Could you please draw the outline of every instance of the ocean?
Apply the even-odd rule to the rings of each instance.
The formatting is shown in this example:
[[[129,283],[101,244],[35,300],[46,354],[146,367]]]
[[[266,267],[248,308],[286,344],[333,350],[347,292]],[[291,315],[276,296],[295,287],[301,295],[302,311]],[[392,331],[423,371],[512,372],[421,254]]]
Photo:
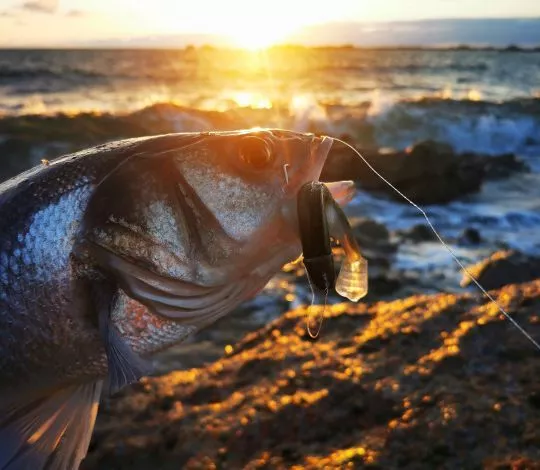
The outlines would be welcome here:
[[[429,216],[465,262],[474,262],[502,247],[514,248],[532,254],[540,254],[540,52],[483,50],[363,50],[351,48],[275,48],[269,51],[228,51],[208,47],[175,50],[0,50],[0,174],[3,179],[38,163],[42,157],[50,159],[70,151],[114,139],[154,133],[254,127],[280,127],[350,136],[360,147],[404,149],[426,138],[449,144],[458,152],[475,152],[488,155],[512,153],[526,161],[533,172],[486,183],[479,194],[466,196],[449,204],[426,207]],[[360,191],[348,209],[349,215],[374,218],[392,230],[403,229],[423,222],[419,213],[411,206]],[[428,242],[399,248],[396,267],[430,273],[445,272],[446,288],[458,288],[459,272],[446,251],[436,243]],[[478,228],[484,241],[476,247],[461,246],[453,241],[466,228]]]

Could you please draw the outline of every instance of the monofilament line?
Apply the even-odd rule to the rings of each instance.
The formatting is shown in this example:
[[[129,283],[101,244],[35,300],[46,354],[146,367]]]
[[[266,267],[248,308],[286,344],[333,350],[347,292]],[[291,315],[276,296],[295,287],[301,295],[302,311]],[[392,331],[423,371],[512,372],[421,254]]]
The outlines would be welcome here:
[[[325,274],[323,274],[325,281],[324,304],[323,310],[319,317],[318,327],[315,333],[312,332],[310,322],[312,309],[314,308],[315,304],[321,304],[318,302],[316,302],[316,292],[320,292],[317,287],[314,287],[308,273],[307,277],[310,287],[312,295],[311,303],[308,309],[308,315],[306,321],[307,332],[312,339],[317,339],[320,333],[323,324],[328,302],[329,289],[329,285],[328,280]]]
[[[410,199],[379,173],[357,149],[343,140],[336,138],[332,139],[343,144],[355,152],[371,171],[405,200],[419,211],[425,219],[428,225],[442,245],[449,253],[465,274],[479,289],[499,310],[539,351],[540,349],[540,344],[502,307],[476,279],[461,262],[454,251],[443,239],[435,228],[424,210]]]

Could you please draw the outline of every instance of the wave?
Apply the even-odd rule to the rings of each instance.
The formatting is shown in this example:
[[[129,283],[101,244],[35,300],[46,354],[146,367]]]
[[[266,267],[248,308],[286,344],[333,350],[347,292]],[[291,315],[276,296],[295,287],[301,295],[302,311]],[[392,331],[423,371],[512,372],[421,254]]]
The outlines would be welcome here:
[[[486,154],[514,153],[524,155],[540,155],[540,99],[526,99],[509,101],[502,103],[468,100],[426,99],[416,101],[404,101],[380,103],[372,103],[368,118],[374,129],[376,142],[380,145],[397,148],[405,148],[420,140],[429,139],[451,144],[457,152],[476,152]]]
[[[457,62],[453,63],[447,63],[434,65],[422,64],[410,64],[402,65],[390,64],[386,66],[370,63],[355,63],[335,63],[321,66],[317,68],[318,71],[329,72],[329,73],[342,71],[349,72],[357,72],[373,74],[387,73],[391,74],[402,73],[428,73],[461,72],[486,72],[489,68],[488,64],[481,62],[470,64],[465,64]]]
[[[75,78],[87,78],[102,77],[105,75],[98,72],[76,68],[71,68],[65,67],[61,68],[57,68],[22,66],[17,67],[13,66],[0,66],[0,80],[26,79],[33,80],[43,78],[64,78],[68,77]]]
[[[200,70],[194,73],[189,67],[151,68],[105,68],[89,70],[80,67],[62,66],[38,67],[21,64],[10,64],[6,66],[0,66],[0,81],[8,84],[18,80],[34,80],[51,79],[63,82],[78,80],[85,83],[91,80],[98,82],[105,80],[124,80],[135,81],[143,83],[153,81],[164,83],[176,81],[180,79],[194,78],[213,74],[212,70]],[[341,63],[340,62],[311,67],[310,72],[328,73],[333,74],[343,72],[366,74],[373,76],[384,74],[431,74],[459,72],[480,73],[488,71],[488,65],[484,63],[465,64],[455,63],[434,65],[422,64],[410,64],[400,65],[394,64],[384,65],[369,63]],[[240,70],[234,66],[221,65],[218,72],[223,76],[240,78],[248,75],[252,76],[257,75],[266,76],[267,70]],[[307,72],[303,69],[295,70],[282,70],[281,73],[285,73],[289,76],[302,76]]]
[[[170,132],[221,130],[256,127],[285,127],[301,131],[324,133],[337,136],[347,134],[362,146],[403,149],[423,140],[433,140],[450,144],[457,152],[473,152],[485,154],[513,153],[524,156],[540,156],[540,99],[513,100],[502,103],[481,101],[426,98],[418,101],[393,101],[383,94],[360,106],[326,105],[307,99],[292,103],[284,110],[234,107],[225,111],[208,111],[180,106],[170,103],[158,103],[130,113],[78,113],[70,114],[6,116],[0,120],[0,136],[12,139],[23,135],[26,142],[42,145],[44,140],[92,143],[109,139]]]
[[[13,87],[19,93],[27,92],[29,88],[33,90],[38,89],[45,93],[54,91],[59,92],[65,91],[82,86],[97,86],[104,83],[121,84],[126,82],[143,84],[154,83],[174,83],[183,79],[196,78],[186,70],[177,69],[165,70],[154,70],[150,66],[148,70],[135,68],[119,69],[87,69],[77,66],[60,66],[40,67],[10,64],[9,66],[0,66],[0,84]],[[26,86],[21,88],[21,82]]]

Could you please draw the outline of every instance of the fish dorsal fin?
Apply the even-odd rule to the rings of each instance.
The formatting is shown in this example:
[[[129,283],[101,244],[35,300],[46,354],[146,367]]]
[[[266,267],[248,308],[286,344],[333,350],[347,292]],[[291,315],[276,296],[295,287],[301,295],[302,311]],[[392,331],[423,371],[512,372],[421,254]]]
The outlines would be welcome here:
[[[95,421],[103,381],[97,381],[92,383],[68,387],[53,394],[19,406],[13,406],[9,410],[0,412],[0,470],[76,470],[86,455]]]

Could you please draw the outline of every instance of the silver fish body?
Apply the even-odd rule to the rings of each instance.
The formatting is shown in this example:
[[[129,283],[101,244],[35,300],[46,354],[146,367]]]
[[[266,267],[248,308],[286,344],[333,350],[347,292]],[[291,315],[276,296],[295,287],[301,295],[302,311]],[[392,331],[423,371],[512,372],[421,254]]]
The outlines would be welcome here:
[[[96,186],[108,171],[115,167],[121,157],[114,152],[90,152],[61,160],[50,166],[35,169],[3,184],[0,196],[0,406],[16,398],[25,399],[24,395],[33,393],[33,389],[54,387],[65,381],[90,379],[106,374],[105,352],[96,329],[91,320],[89,293],[81,283],[77,273],[79,267],[72,257],[73,249],[83,215]]]
[[[300,254],[295,196],[302,183],[318,179],[332,139],[279,130],[259,130],[198,134],[176,134],[116,142],[61,158],[0,185],[0,469],[77,468],[87,449],[104,380],[115,390],[137,380],[147,372],[145,358],[157,351],[171,346],[196,330],[211,323],[263,288],[282,265]]]

